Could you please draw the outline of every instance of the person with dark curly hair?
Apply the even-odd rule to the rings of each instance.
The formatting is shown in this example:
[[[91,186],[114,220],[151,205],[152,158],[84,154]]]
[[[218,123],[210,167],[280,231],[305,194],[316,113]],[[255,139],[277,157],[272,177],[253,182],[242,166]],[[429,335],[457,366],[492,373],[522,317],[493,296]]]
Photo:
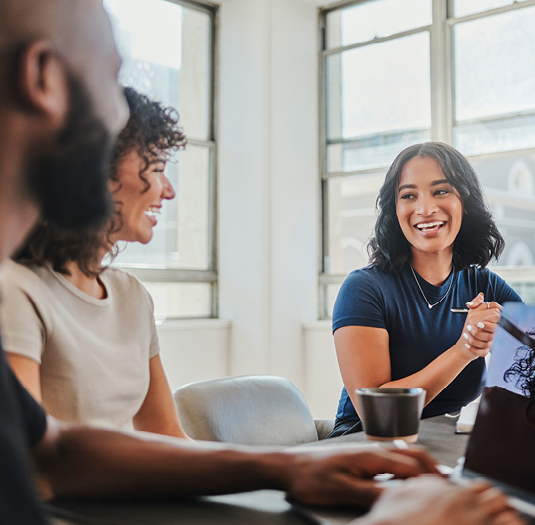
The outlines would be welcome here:
[[[333,312],[333,332],[338,361],[344,385],[331,437],[359,431],[362,427],[358,413],[356,390],[363,387],[421,387],[427,392],[422,417],[429,417],[457,411],[479,395],[483,385],[485,369],[484,357],[488,354],[500,316],[501,303],[522,300],[505,281],[485,268],[492,258],[498,258],[504,247],[504,242],[485,203],[477,175],[465,157],[449,145],[437,141],[409,146],[398,155],[389,169],[377,200],[378,214],[374,236],[369,243],[370,265],[351,273],[341,287]],[[466,305],[469,313],[454,313],[450,309]]]
[[[4,272],[3,283],[4,300],[1,308],[4,342],[8,360],[19,380],[52,416],[69,423],[99,425],[122,429],[138,429],[180,437],[186,437],[180,425],[160,358],[151,297],[139,281],[122,269],[105,267],[100,263],[106,254],[115,253],[117,241],[149,243],[163,200],[174,198],[175,193],[164,173],[169,154],[185,145],[186,139],[178,123],[176,112],[127,87],[124,91],[130,111],[128,123],[119,136],[112,157],[110,184],[116,210],[106,228],[83,233],[57,228],[52,223],[40,222],[16,257],[18,263],[10,262]]]

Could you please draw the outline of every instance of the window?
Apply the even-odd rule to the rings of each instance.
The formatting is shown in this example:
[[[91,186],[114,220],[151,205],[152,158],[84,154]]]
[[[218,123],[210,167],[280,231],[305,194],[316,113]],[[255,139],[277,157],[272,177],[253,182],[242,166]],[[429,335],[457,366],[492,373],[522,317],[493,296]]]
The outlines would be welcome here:
[[[215,239],[215,210],[216,146],[214,134],[214,58],[215,7],[202,3],[173,0],[105,0],[104,4],[109,13],[120,53],[123,59],[120,82],[179,110],[181,124],[188,138],[187,150],[182,150],[167,164],[167,175],[178,194],[174,200],[164,202],[162,215],[150,244],[130,243],[119,255],[112,264],[125,268],[143,281],[153,296],[156,318],[197,317],[212,317],[217,315],[217,285]]]
[[[505,278],[529,302],[535,302],[535,51],[535,0],[361,0],[320,10],[321,43],[320,64],[322,76],[320,140],[323,214],[322,271],[320,277],[320,317],[329,318],[341,283],[349,272],[368,263],[366,245],[373,234],[376,198],[388,167],[398,153],[411,144],[431,140],[449,142],[470,159],[478,173],[497,224],[506,241],[506,248],[494,270]]]

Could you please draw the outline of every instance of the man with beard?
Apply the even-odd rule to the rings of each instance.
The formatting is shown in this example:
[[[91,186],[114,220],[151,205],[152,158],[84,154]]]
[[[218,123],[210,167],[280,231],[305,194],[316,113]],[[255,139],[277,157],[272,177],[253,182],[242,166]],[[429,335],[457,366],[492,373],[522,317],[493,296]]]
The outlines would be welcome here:
[[[79,228],[98,224],[106,219],[111,204],[106,189],[107,158],[112,139],[127,119],[124,100],[117,78],[120,63],[101,0],[2,0],[0,4],[0,261],[12,254],[40,214],[62,227]],[[156,440],[152,437],[82,427],[66,428],[49,418],[13,376],[0,349],[0,523],[21,525],[45,523],[35,492],[48,499],[57,495],[84,497],[189,496],[226,493],[267,488],[285,490],[304,503],[340,505],[370,505],[382,491],[373,481],[373,475],[387,471],[403,478],[436,471],[433,462],[421,451],[390,452],[385,450],[325,449],[314,452],[296,451],[258,452],[247,448],[205,447],[176,440]],[[484,488],[457,489],[437,479],[418,483],[411,489],[392,493],[364,521],[368,525],[409,522],[425,525],[457,523],[519,523],[507,508],[504,497]],[[392,502],[400,508],[389,510]]]

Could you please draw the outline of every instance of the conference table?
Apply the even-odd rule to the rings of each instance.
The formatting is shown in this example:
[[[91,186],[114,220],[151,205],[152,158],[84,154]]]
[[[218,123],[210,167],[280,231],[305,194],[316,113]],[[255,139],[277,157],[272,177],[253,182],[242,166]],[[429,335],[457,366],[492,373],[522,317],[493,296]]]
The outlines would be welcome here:
[[[193,500],[182,501],[174,499],[119,502],[59,499],[52,502],[51,507],[53,513],[56,517],[53,521],[54,525],[80,524],[85,525],[196,525],[209,524],[294,525],[329,523],[335,525],[345,524],[361,514],[358,509],[306,509],[288,502],[283,492],[270,490],[263,490],[246,493],[220,496],[201,497]],[[439,416],[421,421],[418,444],[426,447],[439,463],[454,468],[457,461],[464,453],[468,435],[455,433],[455,419]],[[371,443],[365,440],[364,433],[359,433],[298,446],[312,449],[319,447]]]

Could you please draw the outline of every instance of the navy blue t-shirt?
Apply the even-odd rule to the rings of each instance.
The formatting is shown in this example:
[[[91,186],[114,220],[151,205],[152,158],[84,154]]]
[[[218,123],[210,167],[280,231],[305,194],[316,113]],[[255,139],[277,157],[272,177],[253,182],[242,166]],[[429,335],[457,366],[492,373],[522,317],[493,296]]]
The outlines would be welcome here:
[[[437,287],[427,282],[415,272],[428,301],[432,304],[440,300],[452,285],[449,293],[441,303],[429,310],[409,266],[397,273],[380,272],[376,267],[366,267],[352,272],[342,285],[335,304],[333,314],[333,332],[343,326],[364,326],[382,328],[388,330],[392,381],[398,380],[420,371],[457,342],[461,335],[467,314],[451,313],[450,308],[457,306],[463,306],[483,291],[486,300],[500,303],[521,301],[519,295],[501,278],[487,269],[470,268],[459,272],[453,272],[443,286]],[[423,418],[456,411],[479,396],[485,377],[485,362],[482,357],[473,361],[441,392],[423,409]],[[360,420],[344,387],[336,416],[336,420]]]

